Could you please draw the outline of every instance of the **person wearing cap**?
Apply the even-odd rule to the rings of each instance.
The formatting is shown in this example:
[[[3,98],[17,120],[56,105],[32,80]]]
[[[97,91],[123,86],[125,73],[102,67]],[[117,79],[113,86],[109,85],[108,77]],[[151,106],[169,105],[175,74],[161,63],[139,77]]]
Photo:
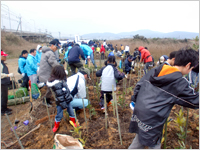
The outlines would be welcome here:
[[[159,59],[156,65],[156,66],[160,65],[166,61],[168,60],[166,59],[170,58],[166,55],[162,55]]]
[[[67,60],[68,58],[68,63],[71,69],[72,73],[72,75],[76,74],[76,68],[80,69],[81,67],[82,69],[83,65],[79,57],[80,55],[82,59],[85,60],[84,52],[83,51],[80,47],[79,44],[75,44],[69,51],[68,49],[68,56]]]
[[[10,77],[13,77],[14,75],[13,73],[9,73],[9,72],[8,68],[4,62],[6,61],[6,57],[9,55],[7,54],[3,51],[1,49],[1,114],[2,116],[6,114],[8,115],[12,114],[12,109],[7,108],[8,96],[8,86],[10,83]]]
[[[149,51],[142,46],[141,46],[137,49],[139,50],[141,54],[140,63],[144,62],[145,66],[144,65],[144,69],[145,75],[148,71],[148,68],[151,66],[153,66],[153,58]]]
[[[35,56],[36,56],[36,49],[31,49],[29,54],[28,55],[26,62],[26,64],[25,68],[27,72],[27,76],[29,77],[29,80],[31,80],[31,83],[37,83],[37,72],[38,68],[37,64],[37,60]]]
[[[87,57],[86,62],[87,65],[88,61],[90,61],[90,59],[95,67],[95,70],[97,68],[96,64],[95,64],[93,50],[87,45],[85,45],[81,44],[80,47],[83,51],[85,56],[86,59]]]
[[[74,94],[74,97],[72,101],[70,103],[74,110],[75,109],[76,111],[83,108],[82,97],[84,101],[84,107],[87,107],[89,103],[89,101],[90,100],[86,99],[86,83],[85,83],[87,78],[91,79],[90,78],[90,70],[87,68],[80,68],[78,72],[74,75],[67,78],[67,84],[70,91],[73,96]]]
[[[125,67],[123,71],[127,74],[128,73],[130,73],[131,69],[134,69],[134,65],[132,68],[132,61],[136,59],[137,58],[130,55],[127,59],[126,57],[125,63]]]
[[[26,67],[26,60],[28,56],[28,51],[27,50],[23,50],[21,53],[20,57],[19,55],[18,64],[18,71],[22,76],[22,82],[21,87],[26,87],[28,90],[28,83],[29,77],[28,79],[27,71],[25,65]]]
[[[57,60],[54,52],[59,48],[59,41],[58,41],[55,39],[53,40],[49,43],[50,45],[50,47],[44,46],[42,48],[42,54],[40,64],[40,68],[38,74],[40,83],[41,82],[42,82],[46,83],[49,78],[53,67],[54,67],[59,64]],[[52,94],[50,90],[50,88],[47,88],[46,94],[45,95],[48,107],[51,107],[51,103],[50,99]],[[45,104],[44,98],[43,100],[43,104]]]
[[[113,98],[112,95],[112,84],[114,87],[114,91],[116,91],[116,80],[122,80],[125,76],[125,74],[123,74],[119,73],[115,65],[116,64],[115,57],[116,56],[109,56],[105,64],[107,66],[102,67],[101,69],[96,72],[96,77],[101,77],[101,87],[100,106],[102,111],[105,112],[104,103],[104,94],[106,94],[106,100],[108,104],[107,105],[109,106],[113,103],[111,102]]]
[[[59,63],[60,60],[59,57],[59,53],[58,49],[60,49],[61,45],[59,44],[61,44],[58,39],[54,39],[55,43],[56,41],[57,50],[53,53],[55,53],[56,59]]]

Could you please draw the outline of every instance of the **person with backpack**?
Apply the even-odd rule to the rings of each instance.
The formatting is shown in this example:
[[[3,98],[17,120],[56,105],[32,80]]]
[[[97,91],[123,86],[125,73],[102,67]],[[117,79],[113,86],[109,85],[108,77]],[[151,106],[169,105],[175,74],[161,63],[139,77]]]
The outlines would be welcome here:
[[[149,51],[142,46],[141,46],[137,49],[139,50],[141,54],[140,63],[144,62],[145,66],[144,65],[144,69],[145,75],[148,71],[148,69],[151,65],[152,67],[154,63],[153,61],[153,58]]]
[[[1,116],[4,116],[5,114],[10,115],[12,114],[12,109],[10,109],[7,107],[8,97],[8,87],[10,83],[10,77],[13,77],[14,75],[13,73],[9,73],[8,67],[7,67],[5,63],[6,59],[6,57],[9,55],[7,54],[3,51],[1,49]]]
[[[104,94],[106,94],[106,100],[108,104],[108,106],[112,104],[111,100],[113,99],[112,94],[112,85],[114,85],[114,91],[116,91],[116,80],[118,80],[118,81],[124,78],[125,76],[125,74],[120,74],[115,66],[115,56],[109,56],[107,61],[107,65],[103,67],[99,70],[96,72],[96,76],[101,78],[102,83],[101,84],[101,95],[100,99],[101,101],[100,103],[101,109],[104,113],[105,112],[104,103]]]
[[[21,53],[21,54],[18,60],[18,74],[19,72],[22,76],[22,82],[21,87],[24,87],[28,89],[28,84],[29,76],[28,78],[26,67],[25,69],[26,64],[26,60],[28,56],[28,51],[27,50],[23,50]]]
[[[67,85],[66,81],[66,74],[63,66],[59,65],[58,65],[54,67],[53,68],[50,77],[47,82],[47,86],[53,90],[55,94],[56,105],[57,110],[57,114],[55,117],[54,128],[52,129],[54,133],[58,130],[60,122],[63,116],[63,110],[67,108],[67,111],[70,117],[70,119],[74,124],[76,128],[76,126],[75,117],[73,109],[70,103],[73,99],[73,97],[70,93],[70,91]]]
[[[29,77],[29,81],[30,79],[32,84],[33,83],[37,84],[37,72],[38,68],[37,64],[37,60],[35,56],[36,56],[36,49],[31,49],[29,54],[28,55],[27,59],[26,60],[26,64],[25,68],[27,72],[27,76]]]
[[[68,49],[68,63],[71,69],[72,73],[72,75],[76,74],[76,68],[80,69],[81,68],[83,67],[83,64],[80,59],[79,57],[80,55],[82,59],[85,60],[85,56],[83,51],[80,47],[79,44],[75,44],[69,51]]]
[[[136,133],[135,137],[132,142],[128,149],[144,149],[146,145],[151,149],[160,149],[163,130],[163,127],[168,117],[173,106],[176,104],[194,109],[199,109],[199,93],[196,93],[187,80],[182,76],[189,73],[198,63],[198,59],[197,52],[190,48],[181,48],[176,54],[174,66],[167,65],[164,63],[152,69],[146,74],[145,74],[137,84],[134,90],[134,94],[131,98],[131,100],[135,105],[131,119],[130,123],[129,132]]]

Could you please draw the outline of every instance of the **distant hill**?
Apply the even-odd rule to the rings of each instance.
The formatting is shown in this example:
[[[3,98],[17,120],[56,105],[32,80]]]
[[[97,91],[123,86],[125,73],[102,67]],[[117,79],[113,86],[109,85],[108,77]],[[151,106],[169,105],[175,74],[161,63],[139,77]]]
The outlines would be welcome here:
[[[146,37],[147,38],[168,38],[187,39],[192,39],[199,35],[199,33],[192,32],[178,31],[171,32],[167,33],[165,33],[149,30],[137,30],[139,31],[125,32],[124,32],[116,34],[107,32],[103,33],[97,33],[85,34],[80,37],[83,39],[102,39],[113,40],[125,38],[131,38],[135,35],[138,34]]]

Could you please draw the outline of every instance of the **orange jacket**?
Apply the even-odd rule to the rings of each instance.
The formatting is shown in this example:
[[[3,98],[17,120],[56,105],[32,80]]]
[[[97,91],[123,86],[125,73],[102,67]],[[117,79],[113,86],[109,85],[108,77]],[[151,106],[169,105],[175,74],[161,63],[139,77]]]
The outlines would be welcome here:
[[[143,46],[141,46],[139,47],[139,50],[141,52],[141,61],[144,61],[144,63],[150,62],[153,61],[152,57],[150,56],[151,55],[149,51],[145,49]],[[148,56],[149,56],[149,57]],[[147,58],[148,57],[148,58]]]

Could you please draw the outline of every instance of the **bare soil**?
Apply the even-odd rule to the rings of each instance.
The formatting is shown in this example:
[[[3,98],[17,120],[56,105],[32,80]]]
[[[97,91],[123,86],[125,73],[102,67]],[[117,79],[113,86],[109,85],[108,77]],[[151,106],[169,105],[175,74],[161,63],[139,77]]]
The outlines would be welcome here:
[[[87,138],[85,149],[127,149],[131,143],[135,135],[136,134],[129,133],[129,128],[130,120],[132,113],[131,109],[127,106],[122,110],[121,106],[118,106],[121,133],[122,135],[122,146],[120,142],[117,120],[117,117],[113,115],[113,109],[110,105],[108,109],[109,125],[107,131],[105,128],[105,116],[100,109],[99,102],[99,98],[93,86],[99,79],[95,75],[95,71],[92,80],[87,81],[88,92],[89,94],[89,99],[92,105],[95,109],[97,113],[96,115],[91,117],[90,121],[89,111],[86,107],[86,114],[88,121],[87,125],[88,129],[88,133],[87,133],[83,110],[77,111],[77,117],[82,128],[82,136]],[[25,137],[21,141],[23,146],[27,149],[52,149],[54,142],[54,135],[51,129],[51,125],[54,126],[54,116],[49,120],[47,111],[46,106],[42,105],[42,98],[41,98],[33,101],[33,111],[29,114],[30,108],[30,101],[24,104],[13,106],[8,107],[13,109],[13,114],[8,116],[13,124],[16,118],[21,121],[15,126],[19,126],[16,130],[18,136],[21,137],[37,126],[37,124],[41,124],[40,128],[31,133]],[[199,110],[195,110],[189,109],[189,119],[188,130],[192,132],[187,134],[187,138],[186,147],[190,149],[190,145],[194,149],[199,149],[199,130],[195,127],[199,127],[199,117],[195,116],[199,114]],[[1,116],[1,141],[5,142],[7,145],[17,140],[14,134],[11,130],[6,116]],[[169,125],[167,129],[167,149],[173,149],[179,147],[176,124],[173,120]],[[71,135],[73,134],[69,131],[74,129],[70,124],[66,113],[64,113],[64,116],[56,133],[63,134]],[[9,71],[16,73],[16,78],[20,78],[20,75],[17,75],[16,60],[18,59],[14,59],[10,60],[7,60]],[[176,116],[174,112],[178,113],[181,107],[175,105],[172,109],[169,117],[176,121]],[[122,92],[123,81],[120,81],[117,85],[117,90],[116,92],[118,101],[120,95],[119,92]],[[137,81],[137,78],[136,74],[131,74],[131,81],[130,85],[134,88]],[[131,95],[133,95],[133,89],[132,92],[127,92],[125,104],[129,104],[131,99]],[[56,115],[56,105],[54,102],[53,107],[49,108],[50,115]],[[20,149],[18,142],[8,148],[15,149]],[[41,88],[42,97],[44,96],[47,87]],[[26,127],[22,122],[29,119],[29,123]],[[5,144],[1,143],[1,148],[6,148]],[[186,108],[184,108],[184,114],[186,117]],[[127,88],[129,84],[129,76],[127,82]],[[54,101],[53,96],[50,101]],[[162,146],[163,149],[163,143]]]

